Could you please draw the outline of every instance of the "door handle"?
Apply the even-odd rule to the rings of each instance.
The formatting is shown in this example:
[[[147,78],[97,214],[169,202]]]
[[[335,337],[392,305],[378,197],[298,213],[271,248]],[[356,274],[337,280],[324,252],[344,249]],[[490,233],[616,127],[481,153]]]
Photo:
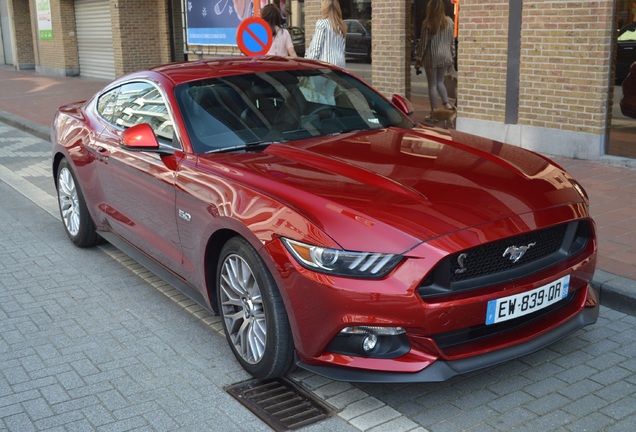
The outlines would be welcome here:
[[[106,148],[101,146],[97,146],[96,150],[99,156],[105,160],[109,158],[110,154],[109,150]]]

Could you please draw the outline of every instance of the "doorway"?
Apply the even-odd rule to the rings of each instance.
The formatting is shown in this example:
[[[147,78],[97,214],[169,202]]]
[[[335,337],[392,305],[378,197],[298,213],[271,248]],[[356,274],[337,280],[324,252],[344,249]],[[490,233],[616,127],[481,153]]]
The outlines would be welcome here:
[[[634,113],[621,108],[621,99],[632,100],[636,103],[636,76],[627,77],[632,63],[636,62],[636,3],[632,0],[616,0],[616,30],[613,75],[612,80],[614,84],[612,103],[608,114],[611,119],[609,130],[609,139],[607,151],[608,155],[636,159],[636,117]],[[627,78],[632,84],[623,84]]]

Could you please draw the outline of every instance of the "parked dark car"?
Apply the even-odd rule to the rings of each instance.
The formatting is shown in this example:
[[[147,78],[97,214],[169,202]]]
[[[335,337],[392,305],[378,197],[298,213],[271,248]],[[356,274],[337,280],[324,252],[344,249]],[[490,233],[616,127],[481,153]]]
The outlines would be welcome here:
[[[597,257],[596,227],[588,212],[588,197],[574,177],[548,158],[524,149],[463,133],[416,124],[408,116],[409,102],[397,94],[390,100],[345,70],[320,62],[290,57],[238,57],[167,65],[122,76],[87,101],[61,106],[52,124],[52,168],[63,225],[71,241],[81,247],[93,246],[103,237],[219,315],[230,347],[240,364],[256,378],[281,377],[295,365],[337,380],[388,382],[440,381],[534,352],[597,320],[600,303],[591,282]]]
[[[618,31],[617,46],[617,52],[615,74],[615,84],[620,85],[628,74],[631,66],[636,60],[636,21],[623,27]]]
[[[636,118],[636,62],[633,62],[629,73],[622,83],[622,96],[620,102],[620,107],[622,114],[628,117]]]
[[[371,60],[372,52],[371,44],[372,40],[371,31],[358,20],[348,19],[349,20],[344,20],[347,26],[345,54],[348,56],[361,57]]]
[[[287,30],[289,30],[292,40],[293,44],[296,54],[300,57],[304,57],[305,53],[305,33],[303,29],[299,27],[291,27]]]

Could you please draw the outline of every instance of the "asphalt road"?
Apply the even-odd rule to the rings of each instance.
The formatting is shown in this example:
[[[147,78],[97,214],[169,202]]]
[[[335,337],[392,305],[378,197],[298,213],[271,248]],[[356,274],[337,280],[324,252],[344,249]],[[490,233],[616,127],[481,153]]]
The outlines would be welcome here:
[[[0,123],[0,242],[0,430],[17,431],[97,430],[102,431],[200,431],[204,430],[259,431],[270,428],[225,392],[226,386],[249,378],[235,361],[220,330],[218,318],[205,312],[108,244],[94,249],[76,249],[67,239],[58,216],[52,178],[49,172],[50,143]],[[334,382],[301,370],[290,377],[337,410],[333,418],[302,429],[306,431],[559,431],[636,431],[636,318],[602,306],[598,323],[542,350],[518,360],[442,383],[386,385]]]

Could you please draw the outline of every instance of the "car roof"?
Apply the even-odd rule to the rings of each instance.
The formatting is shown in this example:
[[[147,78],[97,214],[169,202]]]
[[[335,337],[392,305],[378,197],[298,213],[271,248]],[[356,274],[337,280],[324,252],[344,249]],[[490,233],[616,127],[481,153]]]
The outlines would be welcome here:
[[[299,58],[269,56],[257,57],[236,56],[225,58],[187,62],[173,63],[152,68],[148,71],[158,73],[169,79],[176,85],[201,79],[249,73],[278,71],[279,70],[320,69],[331,66],[320,62]],[[143,70],[139,74],[144,74]]]

